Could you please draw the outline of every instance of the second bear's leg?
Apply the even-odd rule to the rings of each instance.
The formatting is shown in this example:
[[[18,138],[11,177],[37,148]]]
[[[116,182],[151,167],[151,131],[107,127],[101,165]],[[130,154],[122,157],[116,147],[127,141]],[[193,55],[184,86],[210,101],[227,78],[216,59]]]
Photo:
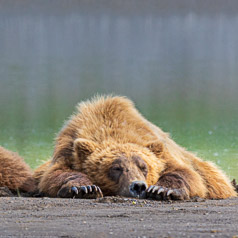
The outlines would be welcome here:
[[[205,197],[207,192],[206,186],[205,186],[203,181],[199,175],[195,172],[187,168],[177,168],[165,172],[161,175],[157,183],[149,188],[147,191],[147,197],[158,200],[186,200],[194,196]]]
[[[39,184],[39,190],[48,196],[52,197],[73,198],[71,197],[80,198],[93,198],[102,197],[102,193],[99,187],[92,184],[87,175],[80,172],[74,171],[65,166],[65,167],[59,164],[55,164],[48,169],[43,176]]]

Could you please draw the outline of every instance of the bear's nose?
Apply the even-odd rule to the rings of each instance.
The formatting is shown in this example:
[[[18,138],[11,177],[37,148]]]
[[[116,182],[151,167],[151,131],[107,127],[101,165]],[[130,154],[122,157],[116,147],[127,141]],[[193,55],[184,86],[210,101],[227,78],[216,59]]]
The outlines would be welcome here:
[[[144,196],[145,194],[145,192],[147,188],[147,184],[143,181],[135,181],[131,183],[130,188],[130,193],[132,196],[133,197],[140,197],[140,198]]]

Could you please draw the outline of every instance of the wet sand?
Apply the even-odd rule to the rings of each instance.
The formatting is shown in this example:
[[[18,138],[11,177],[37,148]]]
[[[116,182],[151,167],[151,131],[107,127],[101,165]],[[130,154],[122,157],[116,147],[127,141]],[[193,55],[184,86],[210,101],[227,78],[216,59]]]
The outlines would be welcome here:
[[[162,202],[158,201],[129,199],[114,197],[110,197],[94,200],[58,199],[44,198],[0,197],[0,237],[101,237],[105,238],[110,237],[188,237],[226,237],[233,238],[238,237],[238,198],[223,200],[205,200],[199,199],[195,201],[179,202]]]

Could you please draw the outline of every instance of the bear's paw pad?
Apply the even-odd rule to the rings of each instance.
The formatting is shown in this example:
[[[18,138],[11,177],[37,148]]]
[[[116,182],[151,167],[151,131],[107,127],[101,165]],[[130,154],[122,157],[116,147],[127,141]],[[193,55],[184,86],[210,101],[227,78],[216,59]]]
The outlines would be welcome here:
[[[174,189],[161,186],[160,186],[153,185],[149,187],[146,192],[146,197],[151,199],[158,200],[185,200],[189,199],[189,197],[185,189],[183,188]]]
[[[103,197],[102,191],[101,190],[98,186],[94,185],[90,185],[86,186],[78,186],[64,187],[59,190],[57,196],[63,198],[73,198],[90,199],[94,199]]]

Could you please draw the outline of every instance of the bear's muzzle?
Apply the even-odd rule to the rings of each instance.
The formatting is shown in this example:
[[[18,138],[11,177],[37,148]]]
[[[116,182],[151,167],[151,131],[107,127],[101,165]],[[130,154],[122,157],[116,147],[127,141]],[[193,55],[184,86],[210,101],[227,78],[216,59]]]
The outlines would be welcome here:
[[[133,197],[144,198],[146,193],[147,185],[144,181],[135,181],[131,183],[129,187],[129,191],[131,196]]]

